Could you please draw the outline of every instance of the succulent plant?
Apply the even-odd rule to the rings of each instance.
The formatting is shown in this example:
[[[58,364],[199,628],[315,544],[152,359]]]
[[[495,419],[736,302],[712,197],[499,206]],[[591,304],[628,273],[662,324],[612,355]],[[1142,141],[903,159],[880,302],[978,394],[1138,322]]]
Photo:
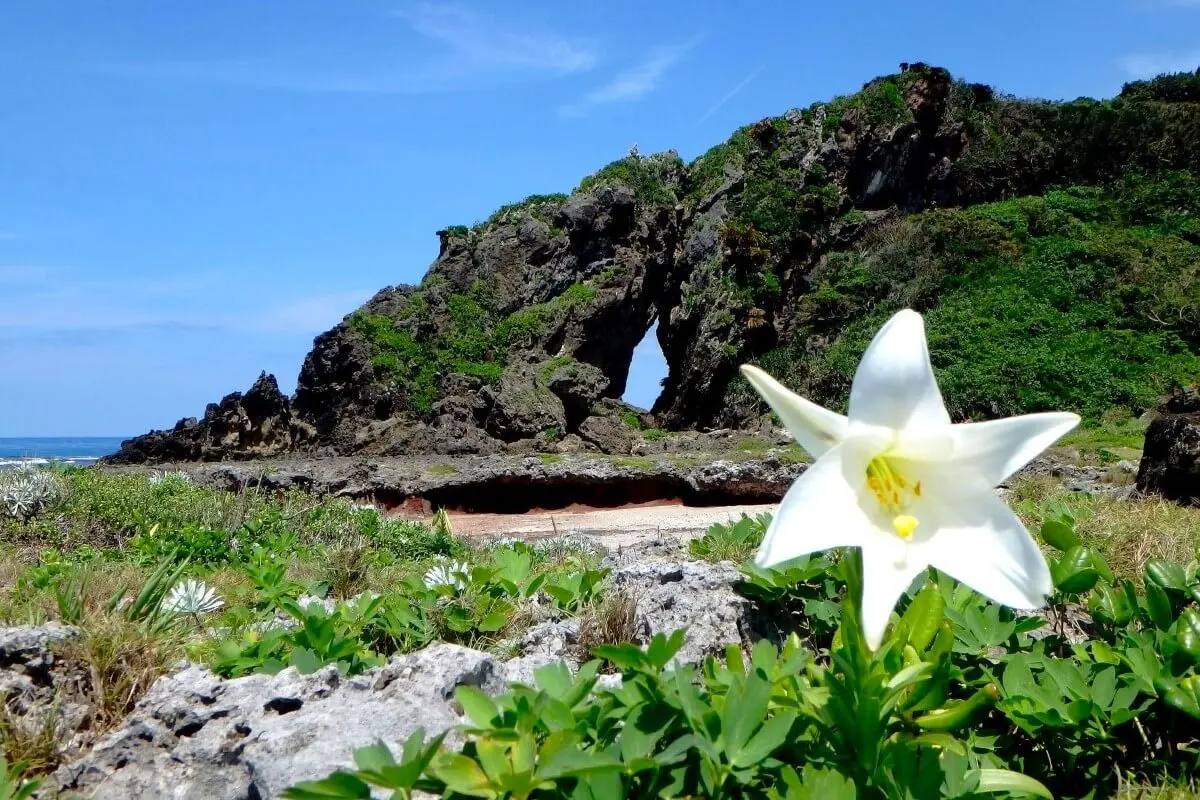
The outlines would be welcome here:
[[[0,472],[0,515],[8,516],[23,522],[35,517],[53,505],[64,493],[62,482],[56,475],[48,471],[30,467],[23,467],[16,470]]]
[[[441,561],[428,569],[424,576],[424,584],[430,589],[440,586],[451,586],[456,593],[465,590],[467,583],[463,575],[469,572],[470,568],[465,562],[459,562]]]
[[[156,472],[151,475],[149,479],[150,485],[155,486],[166,483],[178,483],[186,485],[190,485],[192,480],[189,474],[180,470],[164,473],[160,472]]]
[[[162,610],[169,613],[195,615],[217,611],[224,605],[224,601],[209,587],[202,581],[194,579],[188,579],[173,586],[162,602]]]

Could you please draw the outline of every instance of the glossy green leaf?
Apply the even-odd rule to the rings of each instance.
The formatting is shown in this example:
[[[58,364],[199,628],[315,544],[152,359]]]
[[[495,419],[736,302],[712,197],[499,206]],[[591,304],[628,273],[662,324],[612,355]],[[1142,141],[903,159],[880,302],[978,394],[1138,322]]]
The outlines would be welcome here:
[[[1160,588],[1184,592],[1187,588],[1187,580],[1183,568],[1176,564],[1159,558],[1152,558],[1147,561],[1145,568],[1145,574],[1147,581],[1152,582]]]
[[[1041,538],[1048,544],[1058,550],[1064,552],[1080,544],[1080,540],[1072,525],[1061,519],[1050,518],[1044,521],[1040,530]]]
[[[1169,685],[1164,693],[1164,699],[1169,705],[1186,714],[1200,720],[1200,676],[1192,676],[1182,679],[1173,685]]]
[[[1173,615],[1171,602],[1165,591],[1156,584],[1148,582],[1145,586],[1145,595],[1144,595],[1146,611],[1150,619],[1157,628],[1164,631],[1170,627],[1173,621]]]
[[[1098,582],[1100,575],[1094,564],[1095,554],[1091,547],[1076,545],[1067,550],[1063,555],[1052,567],[1052,575],[1056,589],[1060,592],[1068,594],[1080,594],[1093,588]]]
[[[1180,649],[1196,662],[1200,662],[1200,611],[1193,607],[1188,607],[1181,613],[1176,623],[1175,639]]]

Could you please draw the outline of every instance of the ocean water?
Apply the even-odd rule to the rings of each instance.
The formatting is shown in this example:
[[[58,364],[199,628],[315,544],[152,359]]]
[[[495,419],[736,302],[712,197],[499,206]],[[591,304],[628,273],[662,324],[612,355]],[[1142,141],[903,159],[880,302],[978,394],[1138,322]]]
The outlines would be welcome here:
[[[14,468],[25,464],[42,465],[54,462],[61,462],[87,466],[102,457],[116,452],[125,437],[0,437],[0,470]]]

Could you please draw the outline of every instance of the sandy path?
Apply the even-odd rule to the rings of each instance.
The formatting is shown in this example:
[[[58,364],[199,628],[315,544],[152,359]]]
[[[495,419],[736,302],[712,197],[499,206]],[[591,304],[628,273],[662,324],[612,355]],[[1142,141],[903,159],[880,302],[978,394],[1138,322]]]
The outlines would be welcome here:
[[[607,546],[627,545],[652,537],[691,538],[701,534],[713,523],[736,521],[743,513],[752,515],[775,510],[775,504],[698,507],[658,504],[607,509],[572,511],[538,512],[526,514],[450,514],[451,525],[456,535],[469,536],[536,538],[555,534],[575,534],[603,538]]]

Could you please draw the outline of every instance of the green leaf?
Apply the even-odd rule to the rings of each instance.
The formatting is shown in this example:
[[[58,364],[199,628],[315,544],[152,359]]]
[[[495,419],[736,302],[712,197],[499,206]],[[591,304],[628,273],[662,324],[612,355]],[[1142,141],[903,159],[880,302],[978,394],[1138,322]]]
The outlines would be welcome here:
[[[1102,670],[1093,677],[1090,688],[1092,699],[1098,706],[1105,710],[1111,708],[1117,687],[1117,679],[1116,670],[1110,667]]]
[[[1181,614],[1176,623],[1175,638],[1180,648],[1184,652],[1194,661],[1200,663],[1200,611],[1193,607],[1188,607]]]
[[[371,793],[369,785],[354,775],[344,772],[336,772],[319,781],[305,781],[285,790],[282,796],[288,800],[369,800]]]
[[[1077,545],[1070,548],[1052,567],[1052,575],[1056,589],[1060,592],[1068,594],[1080,594],[1093,588],[1099,580],[1100,574],[1094,564],[1096,555],[1090,547]]]
[[[907,633],[907,641],[917,652],[924,652],[933,640],[944,618],[945,600],[939,589],[931,584],[920,591],[906,610],[901,620],[901,625]]]
[[[777,713],[761,727],[745,746],[732,760],[734,766],[739,768],[751,766],[759,763],[768,757],[786,741],[797,717],[796,713],[789,711],[777,712]]]
[[[353,756],[356,765],[359,769],[367,771],[379,771],[386,767],[395,765],[395,760],[389,748],[382,741],[378,741],[374,744],[354,750]],[[423,731],[414,735],[422,736]],[[409,737],[411,743],[413,737]]]
[[[682,647],[684,643],[685,632],[682,628],[672,632],[668,638],[661,633],[654,636],[647,648],[646,655],[650,663],[657,668],[663,668]]]
[[[1064,520],[1052,518],[1044,521],[1040,529],[1041,538],[1048,544],[1058,550],[1064,552],[1080,544],[1079,539],[1073,525]]]
[[[752,734],[761,723],[766,713],[770,696],[770,684],[757,669],[746,677],[744,689],[739,695],[731,693],[726,699],[722,723],[727,752],[731,759],[735,759]]]
[[[494,701],[487,695],[473,686],[464,685],[458,687],[455,691],[455,697],[462,706],[466,713],[476,725],[482,728],[489,728],[498,715],[498,709]]]
[[[310,674],[316,672],[321,666],[321,660],[309,649],[302,647],[295,647],[290,655],[289,660],[290,665],[296,668],[300,674]]]
[[[1163,695],[1165,701],[1173,707],[1182,712],[1200,720],[1200,676],[1193,676],[1180,680],[1177,684],[1165,686],[1166,690]]]
[[[1156,583],[1146,582],[1145,587],[1145,602],[1147,614],[1157,629],[1165,631],[1170,627],[1173,621],[1173,616],[1171,602],[1165,591]]]
[[[477,761],[489,780],[491,785],[495,787],[504,787],[512,771],[506,755],[504,746],[491,739],[482,738],[475,741],[475,753]]]
[[[431,771],[453,791],[475,797],[493,798],[499,794],[491,788],[487,775],[474,760],[460,753],[444,753],[432,766]]]
[[[477,627],[478,630],[485,633],[498,631],[505,627],[508,621],[507,615],[501,613],[493,613],[484,617],[479,623]]]
[[[1162,559],[1153,558],[1147,561],[1145,568],[1146,579],[1161,588],[1183,592],[1187,590],[1186,574],[1181,566]]]
[[[1127,596],[1123,589],[1107,584],[1098,584],[1088,596],[1088,604],[1089,610],[1096,618],[1114,625],[1121,626],[1126,624],[1132,619],[1133,611],[1128,602]]]
[[[1032,795],[1050,800],[1054,800],[1053,795],[1044,785],[1034,779],[1020,773],[1002,769],[979,769],[974,772],[977,777],[979,791],[988,792],[1002,792]]]

